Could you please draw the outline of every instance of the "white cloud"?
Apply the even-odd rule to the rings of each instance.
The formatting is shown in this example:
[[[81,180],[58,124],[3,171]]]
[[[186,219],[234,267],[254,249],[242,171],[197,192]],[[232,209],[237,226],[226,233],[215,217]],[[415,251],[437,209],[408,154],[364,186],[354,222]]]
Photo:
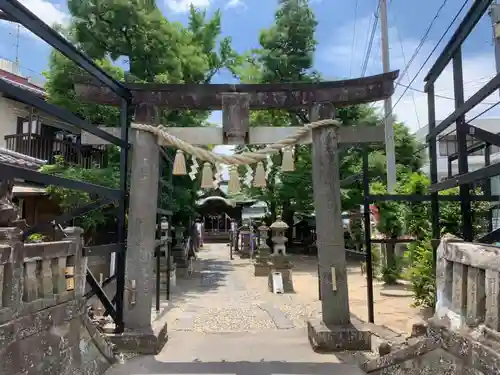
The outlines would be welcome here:
[[[69,19],[69,15],[50,2],[45,0],[20,0],[20,2],[36,15],[40,18],[47,24],[51,26],[55,24],[66,24]]]
[[[246,9],[247,7],[247,6],[243,0],[229,0],[226,4],[225,8],[228,9],[235,8],[239,8]]]
[[[191,5],[192,5],[196,8],[206,8],[211,4],[211,0],[166,0],[166,4],[169,9],[176,13],[185,13],[189,11]]]
[[[370,18],[359,19],[356,26],[357,34],[353,50],[352,46],[353,24],[346,24],[339,27],[332,34],[338,36],[334,45],[326,46],[320,49],[319,57],[321,62],[333,65],[338,76],[348,77],[352,70],[352,78],[360,75],[366,47],[366,30],[370,28]],[[467,47],[464,48],[463,71],[466,100],[470,97],[483,85],[496,74],[494,54],[491,46],[488,50],[486,42],[484,52],[472,54],[467,54]],[[402,121],[414,131],[427,124],[427,94],[410,89],[403,94],[405,87],[397,86],[393,98],[394,113],[398,120]],[[406,38],[401,39],[396,28],[392,28],[389,32],[390,43],[391,69],[395,70],[399,69],[401,74],[421,40]],[[453,88],[453,77],[451,64],[449,64],[435,84],[435,94],[449,98],[436,97],[436,118],[440,120],[445,118],[454,111]],[[437,41],[428,39],[404,76],[401,81],[401,85],[408,85],[416,74],[435,45]],[[371,57],[368,63],[366,75],[378,74],[382,72],[379,33],[377,33],[372,49]],[[423,90],[425,76],[448,40],[448,35],[411,85],[414,89]],[[494,103],[499,99],[496,91],[482,103],[469,113],[468,119],[489,107],[489,103]],[[500,109],[494,108],[482,117],[500,117]],[[443,30],[436,30],[432,35],[440,35]],[[382,108],[382,103],[376,103],[375,107]],[[395,105],[402,94],[401,100]]]
[[[44,22],[51,27],[57,24],[60,25],[66,25],[69,21],[69,15],[59,8],[58,5],[52,3],[46,0],[21,0],[19,1]],[[31,37],[38,39],[38,37],[25,28],[21,27],[21,32],[25,33]],[[18,24],[11,22],[6,22],[5,24],[7,28],[12,29],[17,28]]]

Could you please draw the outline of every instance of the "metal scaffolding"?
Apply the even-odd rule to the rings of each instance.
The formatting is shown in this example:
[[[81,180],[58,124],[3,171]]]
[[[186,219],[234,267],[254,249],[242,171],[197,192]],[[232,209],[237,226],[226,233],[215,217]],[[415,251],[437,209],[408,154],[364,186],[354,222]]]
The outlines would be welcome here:
[[[125,280],[126,239],[127,181],[128,150],[129,150],[128,134],[131,118],[131,93],[125,86],[110,76],[53,29],[46,24],[17,0],[0,0],[0,19],[5,19],[20,24],[46,42],[114,92],[120,97],[120,114],[121,138],[116,137],[104,131],[66,110],[53,105],[28,92],[0,80],[0,91],[15,99],[109,142],[120,147],[120,184],[119,189],[112,189],[79,181],[67,179],[0,163],[0,176],[7,178],[18,178],[47,185],[55,185],[96,194],[105,198],[73,212],[65,214],[51,220],[55,223],[60,224],[110,203],[117,202],[118,208],[118,236],[117,243],[89,248],[84,248],[84,255],[90,256],[116,253],[116,273],[104,281],[104,287],[116,278],[116,293],[112,301],[108,298],[92,273],[88,269],[86,278],[92,290],[87,296],[97,295],[107,312],[113,319],[116,325],[116,330],[119,334],[124,331],[123,315]],[[24,236],[36,229],[31,228]]]

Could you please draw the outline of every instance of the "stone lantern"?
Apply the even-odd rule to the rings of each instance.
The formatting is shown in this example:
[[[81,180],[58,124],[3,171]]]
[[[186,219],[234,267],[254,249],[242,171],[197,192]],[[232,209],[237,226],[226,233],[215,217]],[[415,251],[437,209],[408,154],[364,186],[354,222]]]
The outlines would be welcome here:
[[[175,235],[175,239],[176,241],[175,246],[172,247],[172,254],[176,267],[177,276],[185,276],[187,273],[188,264],[187,249],[184,243],[184,234],[185,228],[181,223],[173,228]]]
[[[286,223],[282,221],[279,216],[277,220],[272,224],[270,228],[272,231],[272,237],[271,239],[273,243],[273,255],[286,255],[286,243],[288,240],[285,235],[286,231],[289,227]]]
[[[161,240],[165,241],[162,247],[162,251],[163,251],[165,255],[161,262],[161,271],[165,271],[167,270],[170,272],[162,272],[161,274],[162,280],[168,273],[170,276],[170,285],[175,287],[176,283],[176,264],[172,255],[171,242],[172,244],[172,237],[170,231],[170,225],[167,217],[163,216],[160,220],[160,226]]]
[[[250,258],[251,256],[251,241],[252,231],[249,225],[247,224],[246,224],[241,227],[239,232],[240,240],[240,245],[239,250],[240,258]]]
[[[270,258],[270,270],[268,278],[269,291],[273,291],[273,274],[281,274],[283,285],[283,292],[288,293],[293,293],[294,291],[292,277],[292,270],[293,266],[291,262],[290,262],[286,253],[286,245],[287,239],[285,235],[288,225],[279,218],[269,227],[272,231],[273,252]]]
[[[259,235],[259,246],[257,250],[255,259],[254,268],[254,276],[260,277],[261,276],[268,276],[270,271],[270,265],[269,261],[270,253],[270,249],[267,242],[269,227],[262,225],[258,227]]]

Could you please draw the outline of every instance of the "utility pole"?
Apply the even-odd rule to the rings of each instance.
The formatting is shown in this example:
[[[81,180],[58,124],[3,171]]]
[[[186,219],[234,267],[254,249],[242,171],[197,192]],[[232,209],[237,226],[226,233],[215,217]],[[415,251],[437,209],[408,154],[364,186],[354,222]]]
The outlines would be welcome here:
[[[500,5],[495,1],[491,6],[489,13],[492,23],[493,34],[494,40],[495,59],[496,65],[496,70],[498,74],[500,71]],[[500,94],[500,89],[499,92]]]
[[[386,149],[387,171],[387,188],[389,193],[393,193],[396,185],[396,173],[395,150],[393,122],[392,107],[392,97],[388,97],[384,102],[385,141]],[[381,37],[382,57],[383,69],[384,73],[390,71],[389,43],[388,32],[387,9],[387,0],[380,0],[380,15]]]
[[[489,14],[491,18],[492,25],[496,67],[496,72],[500,74],[500,4],[494,1],[490,9]],[[489,190],[490,194],[499,194],[500,182],[500,176],[494,176],[488,180],[487,190]],[[492,209],[489,216],[489,225],[490,229],[494,230],[498,228],[498,218],[500,213],[500,209]],[[489,152],[491,151],[491,147],[489,147],[490,150],[485,150],[485,153],[488,152],[488,159],[489,157]]]

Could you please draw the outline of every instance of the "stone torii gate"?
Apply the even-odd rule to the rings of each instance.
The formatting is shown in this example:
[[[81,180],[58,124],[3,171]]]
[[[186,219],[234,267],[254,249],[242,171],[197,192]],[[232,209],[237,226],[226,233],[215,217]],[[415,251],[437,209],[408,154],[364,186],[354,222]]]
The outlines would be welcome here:
[[[382,100],[392,95],[398,71],[357,79],[316,83],[240,84],[126,84],[132,95],[132,103],[135,107],[134,123],[158,124],[158,108],[174,110],[223,110],[223,128],[207,127],[184,128],[180,127],[168,128],[168,133],[192,145],[222,144],[227,145],[258,144],[271,144],[296,133],[299,127],[249,127],[249,109],[264,109],[309,110],[310,122],[335,118],[335,107],[340,107]],[[350,127],[321,127],[312,129],[310,136],[303,139],[301,143],[312,143],[314,201],[316,209],[317,240],[322,311],[322,322],[309,322],[309,335],[313,346],[326,350],[370,349],[370,333],[352,325],[350,317],[340,190],[338,150],[339,144],[384,142],[384,126],[369,127],[355,126]],[[131,130],[130,139],[133,147],[128,230],[128,248],[126,266],[126,286],[134,285],[137,289],[135,304],[125,303],[124,321],[127,330],[149,332],[151,325],[151,317],[153,274],[152,260],[155,237],[155,230],[159,151],[157,145],[164,145],[163,140],[148,132]],[[88,80],[79,82],[75,87],[78,95],[84,101],[115,106],[120,106],[119,97],[107,88]],[[105,144],[106,142],[88,133],[83,133],[82,144]],[[119,134],[119,128],[102,128],[110,133]]]

